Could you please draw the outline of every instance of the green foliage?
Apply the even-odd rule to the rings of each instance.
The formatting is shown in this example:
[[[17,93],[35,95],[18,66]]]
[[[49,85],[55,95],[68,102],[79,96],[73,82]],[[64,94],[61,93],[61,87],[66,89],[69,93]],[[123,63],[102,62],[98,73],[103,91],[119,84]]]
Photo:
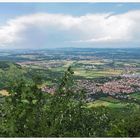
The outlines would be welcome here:
[[[85,102],[85,97],[84,91],[79,91],[75,90],[75,85],[73,76],[74,72],[70,66],[62,78],[54,95],[43,93],[38,87],[39,82],[40,84],[40,79],[33,75],[32,74],[32,79],[27,76],[25,71],[13,66],[7,71],[1,71],[6,74],[5,76],[6,86],[8,91],[10,95],[5,97],[0,98],[0,136],[3,137],[140,137],[139,129],[140,130],[140,109],[129,105],[126,109],[120,110],[110,109],[106,107],[100,107],[88,108]]]
[[[5,116],[4,115],[5,122],[4,120],[3,125],[5,125],[5,128],[4,133],[6,133],[6,136],[30,136],[35,135],[38,128],[39,123],[41,120],[41,116],[40,116],[44,103],[43,97],[43,93],[37,88],[36,84],[32,83],[29,82],[24,79],[20,79],[19,81],[15,81],[19,83],[14,83],[13,81],[13,84],[9,90],[10,96],[6,97],[4,106],[5,106],[4,110]]]
[[[111,130],[108,131],[108,136],[117,137],[140,137],[140,122],[139,124],[140,120],[140,108],[136,109],[135,109],[131,107],[129,107],[130,111],[129,113],[124,112],[124,113],[120,115],[123,115],[117,118],[115,118],[115,119],[111,124]],[[118,114],[117,116],[119,116]]]
[[[7,70],[4,70],[0,69],[0,88],[4,88],[11,87],[13,83],[16,84],[17,83],[18,85],[18,80],[24,76],[24,70],[23,70],[15,65],[11,64]]]

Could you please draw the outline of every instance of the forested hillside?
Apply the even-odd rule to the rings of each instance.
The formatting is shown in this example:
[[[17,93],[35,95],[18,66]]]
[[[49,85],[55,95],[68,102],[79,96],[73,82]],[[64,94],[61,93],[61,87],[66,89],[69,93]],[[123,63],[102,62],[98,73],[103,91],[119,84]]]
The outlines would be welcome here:
[[[28,69],[19,67],[13,63],[5,63],[4,65],[0,65],[0,83],[1,89],[8,91],[8,95],[0,94],[0,137],[140,137],[140,106],[132,103],[128,103],[124,108],[113,108],[102,106],[96,106],[89,107],[86,99],[86,95],[85,91],[79,88],[79,90],[75,90],[74,70],[70,67],[66,70],[62,77],[57,80],[57,87],[55,93],[53,94],[46,93],[41,90],[40,86],[42,83],[42,78],[41,74],[37,75]]]

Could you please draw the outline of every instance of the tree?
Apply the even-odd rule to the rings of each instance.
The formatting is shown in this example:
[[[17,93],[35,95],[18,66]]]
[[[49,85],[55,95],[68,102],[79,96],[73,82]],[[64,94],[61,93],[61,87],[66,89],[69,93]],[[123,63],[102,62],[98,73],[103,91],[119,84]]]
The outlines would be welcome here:
[[[62,78],[58,88],[56,92],[52,98],[50,99],[49,112],[48,111],[49,123],[48,136],[55,136],[59,137],[64,136],[73,136],[77,135],[79,127],[75,128],[76,125],[80,125],[79,124],[81,117],[81,111],[83,103],[82,97],[81,94],[83,93],[75,93],[73,89],[73,76],[74,72],[72,70],[70,66],[67,71],[65,73],[63,78]],[[79,120],[79,121],[77,120],[78,118]]]
[[[127,109],[127,110],[122,113],[121,114],[121,115],[116,114],[116,115],[115,119],[111,122],[111,128],[108,132],[108,136],[113,137],[140,137],[140,122],[139,124],[140,120],[140,108],[136,108],[135,106],[131,106],[129,105]]]
[[[38,134],[36,133],[40,127],[39,126],[41,119],[41,114],[43,111],[44,104],[45,102],[45,98],[43,98],[43,94],[40,89],[38,89],[36,82],[35,84],[32,80],[25,78],[20,72],[19,74],[17,69],[16,74],[16,76],[13,75],[13,77],[11,76],[9,81],[8,82],[8,88],[9,96],[6,97],[4,105],[5,108],[4,109],[3,123],[2,123],[5,127],[4,134],[5,132],[6,136],[34,136]],[[17,77],[17,75],[20,75],[20,77]],[[11,75],[13,74],[15,73],[11,73]],[[11,78],[15,77],[14,78],[14,79]]]

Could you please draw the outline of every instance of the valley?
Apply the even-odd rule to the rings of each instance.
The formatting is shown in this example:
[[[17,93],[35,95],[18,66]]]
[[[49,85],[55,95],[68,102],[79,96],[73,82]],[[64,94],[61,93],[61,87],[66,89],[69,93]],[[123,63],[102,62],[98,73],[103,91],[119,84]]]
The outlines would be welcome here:
[[[23,69],[29,71],[29,76],[31,72],[35,75],[38,74],[43,81],[41,87],[43,92],[53,94],[57,88],[56,86],[59,82],[60,77],[61,77],[69,66],[71,66],[74,72],[74,77],[76,85],[76,91],[81,89],[85,90],[87,97],[87,102],[95,106],[104,105],[116,107],[124,107],[126,103],[140,104],[140,98],[138,98],[140,94],[140,54],[139,56],[140,49],[134,48],[136,49],[108,49],[74,48],[66,48],[64,49],[28,50],[0,51],[0,62],[2,68],[4,63],[14,63],[19,66]],[[108,101],[108,99],[114,101],[112,100],[117,100],[117,104],[113,102]],[[0,89],[3,91],[3,88]]]

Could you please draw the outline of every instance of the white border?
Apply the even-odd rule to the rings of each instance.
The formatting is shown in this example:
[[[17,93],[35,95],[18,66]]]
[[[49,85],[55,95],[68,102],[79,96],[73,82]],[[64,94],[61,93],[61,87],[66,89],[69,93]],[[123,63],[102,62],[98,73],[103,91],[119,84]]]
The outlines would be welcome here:
[[[1,2],[6,3],[4,2],[8,3],[10,2],[14,3],[12,2],[20,3],[24,3],[22,2],[26,3],[30,3],[31,2],[36,3],[40,2],[39,3],[47,2],[51,3],[50,2],[54,3],[55,2],[60,2],[58,3],[65,2],[63,3],[76,2],[81,2],[86,3],[90,2],[95,3],[101,3],[105,2],[114,3],[126,3],[130,2],[131,3],[140,2],[140,0],[0,0],[0,4]]]

